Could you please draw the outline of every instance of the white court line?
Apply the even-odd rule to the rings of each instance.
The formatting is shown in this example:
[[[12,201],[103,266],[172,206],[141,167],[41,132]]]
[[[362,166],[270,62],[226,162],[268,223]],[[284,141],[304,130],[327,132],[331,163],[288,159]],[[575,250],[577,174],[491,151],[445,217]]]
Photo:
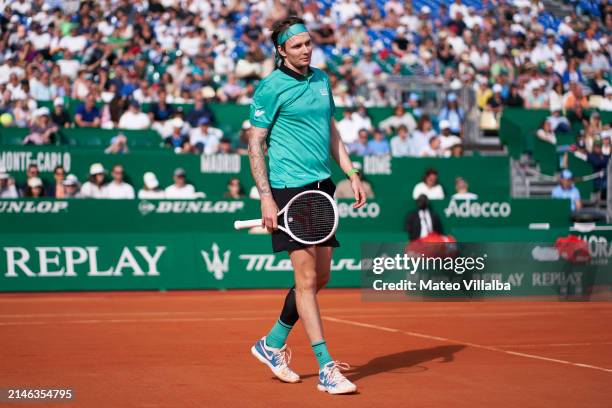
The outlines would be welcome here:
[[[414,332],[407,331],[376,325],[363,323],[350,320],[334,318],[332,317],[322,317],[322,319],[334,322],[360,327],[369,328],[382,331],[399,333],[405,335],[456,344],[469,346],[475,348],[491,351],[534,359],[552,362],[584,368],[588,368],[605,372],[612,373],[612,369],[609,369],[592,365],[572,362],[564,360],[550,358],[537,355],[511,351],[492,346],[486,346],[465,341],[430,335]]]
[[[581,342],[577,343],[553,343],[531,344],[512,344],[496,345],[492,345],[489,347],[508,348],[529,348],[552,347],[564,347],[587,346],[612,345],[612,342]]]

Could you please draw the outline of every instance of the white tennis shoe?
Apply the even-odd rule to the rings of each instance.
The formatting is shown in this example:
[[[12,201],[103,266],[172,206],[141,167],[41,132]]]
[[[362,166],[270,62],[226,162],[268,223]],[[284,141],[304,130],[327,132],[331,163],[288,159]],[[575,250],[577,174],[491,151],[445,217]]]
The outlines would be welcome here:
[[[357,392],[357,386],[346,378],[341,372],[349,369],[351,365],[337,361],[333,361],[326,364],[319,372],[319,382],[317,385],[318,391],[325,391],[331,394],[345,394]]]
[[[284,382],[292,383],[296,383],[300,381],[300,376],[288,367],[291,359],[291,351],[286,344],[280,349],[269,348],[265,343],[265,337],[263,337],[252,346],[251,353],[261,362],[268,366],[277,378]]]

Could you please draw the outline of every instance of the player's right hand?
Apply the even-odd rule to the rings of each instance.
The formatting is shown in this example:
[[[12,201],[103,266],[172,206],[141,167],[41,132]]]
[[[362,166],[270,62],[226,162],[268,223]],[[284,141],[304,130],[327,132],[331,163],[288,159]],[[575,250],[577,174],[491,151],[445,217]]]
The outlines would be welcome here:
[[[266,228],[270,233],[277,229],[278,209],[277,205],[271,195],[262,195],[261,200],[262,226]]]

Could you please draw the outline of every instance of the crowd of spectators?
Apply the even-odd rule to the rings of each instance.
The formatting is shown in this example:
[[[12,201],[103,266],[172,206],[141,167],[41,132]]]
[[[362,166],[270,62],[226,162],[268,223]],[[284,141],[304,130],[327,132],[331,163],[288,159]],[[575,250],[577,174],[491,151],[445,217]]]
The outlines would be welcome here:
[[[433,2],[416,10],[411,1],[379,1],[357,0],[319,1],[272,0],[226,1],[159,0],[141,1],[99,1],[16,0],[0,2],[0,114],[9,113],[2,122],[32,128],[28,143],[46,143],[53,126],[62,127],[72,125],[130,129],[155,128],[178,151],[205,151],[212,148],[203,143],[201,126],[218,126],[206,105],[212,101],[250,104],[257,81],[275,69],[269,31],[272,22],[293,13],[305,18],[315,43],[312,65],[328,70],[336,106],[410,106],[417,117],[422,113],[418,94],[407,94],[398,99],[384,88],[387,75],[416,76],[457,89],[465,87],[474,89],[479,109],[497,114],[503,106],[572,110],[586,103],[588,94],[594,96],[595,105],[603,110],[612,110],[612,91],[610,87],[611,15],[606,2],[601,2],[599,17],[573,14],[560,21],[549,15],[538,0],[482,0],[476,9],[456,0],[450,4]],[[436,120],[447,120],[452,134],[460,134],[465,112],[453,108],[451,99]],[[60,107],[69,99],[81,100],[73,124]],[[176,103],[196,103],[195,112],[186,115],[171,106]],[[39,101],[55,101],[53,112],[40,111]],[[391,149],[375,138],[374,153]],[[438,150],[436,142],[428,150],[424,144],[415,155]],[[350,131],[348,138],[358,139],[359,127]],[[174,132],[179,119],[184,125],[179,134]],[[417,122],[405,123],[411,135]],[[208,136],[219,139],[217,133],[204,129]],[[144,113],[142,104],[153,104]]]
[[[74,174],[67,174],[62,166],[58,166],[54,169],[53,180],[46,185],[40,177],[39,167],[32,162],[28,167],[26,173],[26,179],[22,185],[17,185],[12,177],[5,170],[0,168],[0,198],[17,198],[21,197],[34,198],[40,198],[44,197],[61,199],[68,198],[115,199],[175,199],[189,199],[206,198],[206,193],[196,191],[193,185],[188,182],[186,173],[183,168],[175,169],[173,175],[173,183],[162,189],[155,173],[150,171],[143,174],[143,187],[136,193],[134,187],[126,179],[124,169],[121,164],[114,165],[110,171],[110,181],[107,175],[107,171],[101,163],[94,163],[90,166],[87,180],[82,184]]]

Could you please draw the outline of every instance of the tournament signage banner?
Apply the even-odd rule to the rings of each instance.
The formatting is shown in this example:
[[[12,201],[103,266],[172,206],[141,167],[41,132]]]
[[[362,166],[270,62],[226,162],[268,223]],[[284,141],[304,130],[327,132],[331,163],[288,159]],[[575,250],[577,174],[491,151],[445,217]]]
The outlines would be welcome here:
[[[260,202],[252,199],[237,200],[207,198],[195,200],[86,200],[82,199],[62,200],[43,199],[39,200],[0,200],[0,222],[4,232],[37,233],[73,232],[77,233],[112,232],[232,232],[235,219],[250,219],[260,217]],[[514,227],[527,228],[532,224],[546,224],[551,227],[569,227],[569,202],[565,200],[533,199],[482,199],[461,201],[447,200],[432,202],[433,211],[438,214],[447,233],[453,233],[454,229],[469,227],[498,227],[502,222],[505,228]],[[381,200],[369,200],[364,207],[357,209],[352,208],[353,200],[339,200],[340,231],[348,232],[376,231],[383,232],[400,232],[404,230],[406,213],[414,210],[414,202],[402,199],[385,199]],[[535,210],[544,206],[548,209],[545,213]]]
[[[290,287],[293,283],[293,271],[286,253],[273,255],[269,236],[237,233],[199,234],[172,233],[156,234],[85,234],[6,235],[0,236],[0,291],[120,290],[141,289],[217,289],[240,288],[271,288]],[[329,287],[358,287],[360,278],[359,244],[368,237],[364,234],[339,235],[342,246],[335,251]],[[387,239],[403,239],[402,234],[382,234]]]

